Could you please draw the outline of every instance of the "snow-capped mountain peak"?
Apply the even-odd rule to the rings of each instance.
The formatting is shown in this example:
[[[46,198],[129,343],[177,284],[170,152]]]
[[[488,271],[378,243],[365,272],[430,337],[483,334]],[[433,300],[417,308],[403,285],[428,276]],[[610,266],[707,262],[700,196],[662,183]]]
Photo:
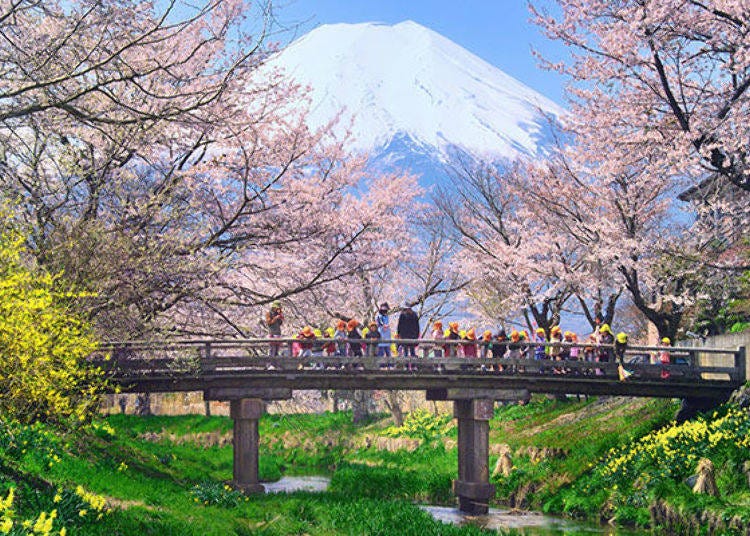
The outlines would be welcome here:
[[[272,66],[282,68],[299,83],[311,88],[312,109],[309,121],[313,127],[325,124],[342,111],[341,131],[350,130],[353,137],[351,149],[373,152],[383,149],[397,139],[410,139],[415,146],[433,147],[443,157],[455,148],[479,157],[497,160],[537,154],[544,138],[548,123],[544,116],[559,117],[564,111],[553,102],[439,34],[412,21],[406,21],[392,26],[376,23],[323,25],[292,43],[271,61]]]

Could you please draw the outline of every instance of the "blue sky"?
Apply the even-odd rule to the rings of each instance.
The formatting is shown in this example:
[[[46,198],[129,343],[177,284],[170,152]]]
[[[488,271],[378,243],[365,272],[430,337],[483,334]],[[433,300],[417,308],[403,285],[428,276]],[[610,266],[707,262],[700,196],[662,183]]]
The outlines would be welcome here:
[[[288,33],[276,35],[272,38],[283,42],[304,34],[321,24],[332,23],[382,22],[393,24],[406,20],[412,20],[441,34],[560,104],[564,104],[562,93],[563,79],[557,74],[541,70],[531,52],[533,48],[554,59],[560,59],[564,51],[560,45],[550,41],[530,22],[526,0],[279,0],[274,4],[275,15],[280,23],[292,29]],[[535,4],[553,6],[552,0],[535,0]]]

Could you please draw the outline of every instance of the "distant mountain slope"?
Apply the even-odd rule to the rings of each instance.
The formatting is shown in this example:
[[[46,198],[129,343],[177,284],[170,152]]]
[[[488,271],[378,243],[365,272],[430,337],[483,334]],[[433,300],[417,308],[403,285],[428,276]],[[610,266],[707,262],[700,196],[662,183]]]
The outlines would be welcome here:
[[[457,152],[491,160],[514,160],[523,155],[535,156],[550,142],[548,117],[557,118],[564,112],[558,105],[439,34],[412,21],[407,21],[391,26],[373,23],[323,25],[295,41],[271,60],[270,64],[284,69],[301,84],[311,88],[312,112],[309,121],[312,126],[324,125],[343,109],[339,135],[350,129],[353,137],[350,149],[372,152],[380,163],[411,166],[413,153],[427,158],[438,166]],[[415,160],[424,164],[424,157]]]

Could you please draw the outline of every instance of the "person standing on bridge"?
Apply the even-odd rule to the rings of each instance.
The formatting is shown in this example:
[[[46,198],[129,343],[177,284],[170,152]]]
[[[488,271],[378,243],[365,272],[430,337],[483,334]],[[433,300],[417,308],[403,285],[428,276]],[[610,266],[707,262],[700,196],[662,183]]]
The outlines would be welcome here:
[[[604,323],[599,330],[599,343],[601,346],[598,350],[598,362],[609,362],[612,360],[613,348],[611,347],[614,343],[614,335],[609,325],[609,324]]]
[[[284,317],[281,306],[281,303],[278,299],[272,302],[270,310],[266,314],[266,324],[268,328],[268,338],[281,338],[281,327],[284,321]],[[280,346],[280,343],[270,343],[269,353],[270,357],[277,357]]]
[[[334,328],[329,326],[325,331],[326,339],[330,339],[325,345],[325,356],[332,356],[336,354],[336,344],[334,340],[335,335],[336,331]]]
[[[491,330],[485,330],[482,335],[482,343],[480,349],[480,358],[485,359],[492,357],[493,342],[493,338]]]
[[[442,321],[438,320],[433,323],[433,329],[431,333],[431,339],[436,341],[440,341],[445,338]],[[433,357],[438,358],[443,358],[443,346],[436,343],[433,348]]]
[[[362,357],[362,342],[361,344],[362,336],[358,329],[360,323],[355,319],[350,319],[347,324],[347,337],[349,340],[349,348],[347,355],[355,357]]]
[[[671,356],[670,352],[666,348],[669,348],[671,345],[671,340],[667,337],[663,337],[658,345],[665,348],[659,352],[658,357],[660,362],[662,366],[661,374],[660,375],[661,379],[670,379],[670,371],[665,367],[671,363]]]
[[[313,351],[314,343],[317,337],[312,327],[310,326],[305,326],[298,335],[297,338],[299,342],[301,350],[299,357],[304,358],[313,356]]]
[[[449,330],[445,338],[446,340],[455,341],[460,340],[459,327],[459,323],[454,321],[449,323]],[[454,344],[450,344],[445,346],[445,352],[447,357],[456,357],[458,354],[458,346]]]
[[[547,350],[545,343],[547,342],[546,333],[544,328],[538,327],[535,332],[535,342],[540,343],[535,346],[534,353],[534,360],[541,360],[545,359]]]
[[[347,327],[347,323],[341,319],[337,321],[336,329],[334,333],[333,337],[336,342],[336,349],[334,355],[339,356],[345,356],[347,352],[346,349]]]
[[[398,319],[397,330],[398,339],[415,340],[419,338],[420,332],[419,320],[416,314],[408,303],[405,303]],[[405,357],[416,357],[416,343],[403,343]],[[408,368],[411,369],[411,364]]]
[[[626,381],[633,373],[633,372],[624,368],[625,361],[624,360],[628,345],[628,334],[621,332],[616,335],[614,346],[614,353],[616,360],[618,363],[618,374],[620,381]]]
[[[529,354],[530,348],[527,343],[531,342],[530,337],[526,330],[521,330],[519,334],[520,338],[520,342],[522,343],[521,348],[521,359],[529,359]]]
[[[380,337],[381,340],[386,341],[379,344],[377,356],[380,357],[390,357],[391,353],[391,332],[389,320],[389,305],[386,301],[380,304],[375,320]]]
[[[466,333],[463,339],[465,342],[462,346],[463,352],[463,356],[469,358],[477,358],[477,342],[476,331],[474,327],[471,327]]]
[[[381,339],[381,335],[378,329],[377,322],[373,321],[368,324],[368,331],[364,338],[368,341],[367,349],[367,353],[368,357],[372,357],[376,356],[379,348],[375,343]]]

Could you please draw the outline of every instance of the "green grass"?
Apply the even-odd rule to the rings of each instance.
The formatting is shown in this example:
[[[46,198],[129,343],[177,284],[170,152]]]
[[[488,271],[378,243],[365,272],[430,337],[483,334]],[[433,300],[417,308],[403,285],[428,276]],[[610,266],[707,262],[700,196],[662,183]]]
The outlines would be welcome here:
[[[345,463],[341,448],[331,450],[325,441],[319,442],[308,452],[298,447],[284,449],[281,442],[276,443],[273,452],[266,447],[261,454],[261,478],[267,480],[279,479],[283,467],[288,473],[333,472],[338,483],[331,492],[320,494],[303,493],[256,496],[236,501],[235,492],[223,489],[219,483],[231,480],[232,455],[231,446],[204,446],[184,440],[197,438],[200,433],[225,432],[231,429],[231,420],[219,417],[138,417],[117,415],[107,419],[116,432],[108,438],[92,434],[77,439],[66,449],[59,449],[59,460],[50,466],[33,451],[34,437],[30,439],[29,449],[15,460],[26,472],[20,476],[0,473],[0,490],[13,486],[17,488],[16,511],[21,518],[34,520],[41,510],[50,511],[55,507],[52,497],[57,489],[80,486],[106,498],[115,508],[101,520],[80,525],[65,524],[69,535],[153,535],[335,534],[486,534],[475,528],[445,527],[410,502],[417,497],[446,499],[450,488],[450,477],[446,473],[442,479],[412,470],[373,471],[369,466]],[[324,437],[332,430],[342,433],[354,432],[350,414],[320,415],[264,416],[261,425],[265,444],[295,434],[295,443],[310,437]],[[20,481],[37,479],[51,485],[43,490]]]
[[[232,421],[222,416],[140,417],[116,415],[107,418],[115,433],[100,428],[85,436],[58,437],[44,429],[12,432],[0,456],[0,500],[11,485],[17,487],[16,514],[28,520],[56,506],[51,499],[58,489],[73,489],[78,485],[107,499],[114,509],[101,520],[74,519],[74,508],[65,517],[68,534],[116,535],[143,534],[208,535],[281,534],[481,534],[479,528],[446,526],[435,521],[412,503],[454,505],[451,482],[457,475],[457,454],[454,445],[456,427],[445,427],[445,419],[423,414],[403,428],[405,434],[427,440],[413,452],[369,449],[357,437],[396,433],[385,418],[360,427],[352,425],[350,412],[316,415],[266,415],[261,419],[260,478],[269,481],[288,475],[327,474],[332,478],[329,492],[317,494],[303,493],[242,497],[222,486],[232,478],[232,449],[223,442],[231,436]],[[490,424],[491,444],[506,443],[511,447],[514,469],[509,477],[495,477],[498,505],[518,497],[518,489],[525,489],[524,502],[531,508],[594,517],[610,498],[605,488],[584,493],[577,486],[592,479],[592,472],[608,453],[668,423],[676,408],[672,402],[618,399],[607,400],[558,401],[540,397],[525,406],[498,407]],[[723,508],[727,514],[747,508],[750,497],[737,478],[722,472],[720,486],[733,492],[731,502],[679,494],[680,482],[664,483],[663,493],[675,495],[675,503],[684,509]],[[535,461],[517,451],[529,446],[564,449],[565,455]],[[644,509],[628,511],[629,504],[620,504],[621,519],[642,521]]]

